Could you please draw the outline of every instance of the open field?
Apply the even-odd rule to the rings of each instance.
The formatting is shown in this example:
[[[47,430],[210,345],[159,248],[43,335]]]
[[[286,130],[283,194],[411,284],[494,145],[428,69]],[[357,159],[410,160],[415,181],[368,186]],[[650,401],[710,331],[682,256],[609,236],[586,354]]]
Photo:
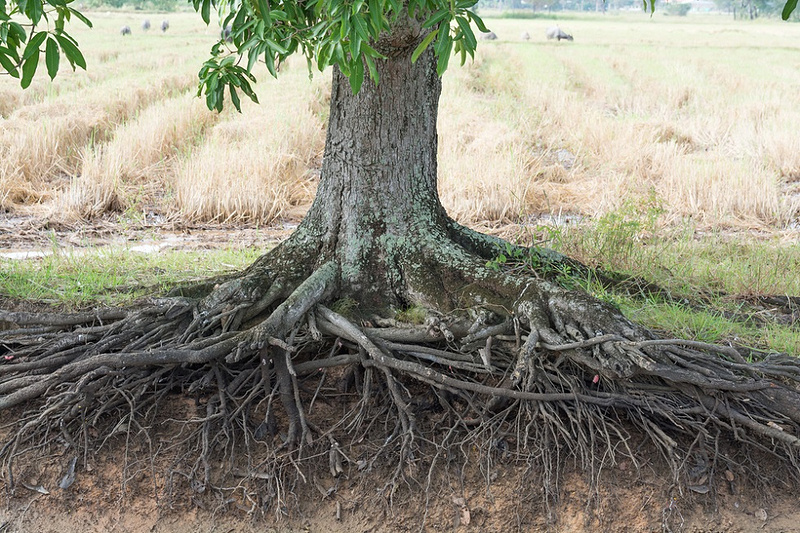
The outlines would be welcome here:
[[[445,206],[459,221],[508,224],[543,214],[601,215],[629,205],[659,204],[663,211],[662,221],[675,226],[688,218],[700,229],[717,228],[771,230],[797,229],[800,215],[800,143],[794,126],[800,122],[800,59],[800,25],[771,21],[735,22],[723,16],[671,17],[630,14],[562,20],[560,24],[577,37],[574,42],[548,42],[543,35],[551,20],[487,19],[500,40],[482,43],[475,61],[447,72],[440,116],[440,189]],[[302,58],[285,64],[278,82],[262,71],[257,89],[262,105],[247,105],[242,115],[227,110],[219,116],[204,109],[203,101],[194,98],[196,73],[219,32],[192,14],[171,14],[169,32],[139,30],[145,16],[158,22],[159,15],[94,13],[95,29],[76,32],[89,62],[88,72],[63,71],[53,84],[42,75],[26,93],[9,76],[0,80],[0,207],[15,214],[33,214],[65,222],[102,217],[161,220],[270,223],[300,217],[312,197],[324,141],[330,73],[317,73],[311,82]],[[134,35],[122,38],[117,31],[127,23]],[[530,32],[530,41],[521,41],[522,31]]]

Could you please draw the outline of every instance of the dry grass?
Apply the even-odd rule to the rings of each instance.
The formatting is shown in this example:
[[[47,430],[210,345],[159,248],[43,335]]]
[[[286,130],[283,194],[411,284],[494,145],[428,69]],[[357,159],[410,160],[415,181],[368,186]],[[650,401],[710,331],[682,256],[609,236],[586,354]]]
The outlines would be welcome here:
[[[165,192],[171,190],[170,175],[170,164],[176,157],[190,149],[192,144],[203,135],[204,131],[217,121],[218,115],[210,111],[192,93],[160,101],[145,109],[138,115],[116,129],[113,138],[106,143],[96,145],[85,152],[81,167],[80,176],[72,181],[56,203],[56,213],[69,219],[74,217],[89,218],[100,216],[109,211],[123,211],[136,207],[143,197],[150,198],[163,197]]]
[[[209,132],[200,144],[180,162],[174,176],[174,187],[177,209],[186,220],[194,221],[271,223],[280,218],[302,216],[313,197],[316,188],[315,169],[320,165],[324,142],[324,117],[319,111],[324,105],[327,82],[319,77],[310,84],[304,63],[293,61],[284,65],[280,83],[263,75],[257,89],[260,105],[243,102],[242,114],[231,112]]]
[[[800,28],[772,21],[756,24],[735,23],[719,16],[664,20],[656,16],[651,20],[644,17],[609,17],[605,20],[576,20],[560,22],[577,36],[575,43],[546,42],[543,31],[552,21],[520,20],[493,20],[489,23],[501,39],[484,44],[475,63],[447,74],[442,117],[441,190],[450,211],[466,221],[495,220],[509,222],[537,213],[577,213],[594,216],[619,209],[624,203],[657,196],[665,208],[667,222],[690,216],[701,226],[744,228],[785,227],[800,216],[800,196],[792,183],[800,180],[800,152],[792,124],[800,123],[800,97],[790,88],[800,81],[800,73],[790,68]],[[533,36],[529,43],[517,40],[523,29]],[[772,34],[765,47],[764,33]]]
[[[620,209],[625,204],[655,199],[664,207],[664,222],[675,223],[690,216],[698,227],[777,228],[796,225],[800,214],[800,143],[795,130],[800,121],[800,72],[796,67],[800,27],[775,21],[735,22],[725,17],[692,16],[681,19],[656,15],[588,17],[558,22],[577,37],[574,42],[547,42],[543,31],[553,21],[488,19],[500,40],[482,43],[475,62],[461,68],[454,66],[445,78],[440,117],[440,193],[449,212],[462,221],[516,222],[541,213],[573,213],[596,216]],[[123,39],[116,33],[123,23],[136,29],[144,15],[95,15],[96,30],[78,35],[91,67],[88,73],[63,72],[54,84],[40,79],[24,94],[7,79],[0,80],[0,131],[0,209],[53,211],[68,217],[92,217],[143,205],[165,215],[193,221],[251,221],[265,224],[279,218],[300,216],[313,195],[323,139],[327,74],[309,83],[303,61],[291,62],[277,83],[263,74],[257,87],[262,105],[214,117],[185,95],[218,30],[204,27],[195,14],[170,15],[171,30],[165,35],[153,31]],[[523,30],[533,37],[527,43],[518,39]]]

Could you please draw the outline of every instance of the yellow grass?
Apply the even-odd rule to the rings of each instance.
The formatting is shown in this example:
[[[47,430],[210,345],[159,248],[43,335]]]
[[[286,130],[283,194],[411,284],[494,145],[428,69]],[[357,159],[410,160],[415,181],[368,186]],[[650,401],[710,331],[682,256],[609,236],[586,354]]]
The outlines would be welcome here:
[[[183,158],[176,171],[173,184],[177,209],[185,219],[193,221],[231,222],[236,221],[270,223],[279,218],[301,216],[312,199],[316,186],[315,168],[320,165],[324,142],[323,116],[319,111],[326,103],[318,101],[325,98],[325,80],[318,78],[310,83],[304,62],[292,61],[283,66],[281,82],[263,76],[256,88],[260,105],[243,102],[242,114],[231,112],[205,136],[201,144]]]
[[[800,197],[791,183],[800,180],[800,153],[792,124],[800,123],[800,98],[791,87],[800,81],[800,74],[788,67],[797,51],[800,28],[773,21],[755,24],[735,23],[724,17],[694,17],[666,20],[657,14],[654,18],[626,16],[560,21],[576,35],[576,42],[547,42],[543,32],[552,21],[522,20],[489,20],[500,40],[483,44],[475,63],[447,74],[440,123],[443,149],[440,153],[442,195],[451,213],[466,221],[493,220],[510,221],[541,212],[597,215],[621,207],[625,202],[655,196],[665,208],[668,222],[690,216],[700,225],[761,228],[783,226],[799,219]],[[560,164],[557,156],[566,152],[575,158],[573,166]],[[531,42],[518,40],[522,30],[531,33]],[[770,44],[765,46],[763,35],[770,33]],[[780,70],[780,77],[770,72],[770,67]]]
[[[115,130],[113,139],[106,143],[96,145],[85,152],[80,171],[80,177],[74,179],[58,200],[55,212],[58,216],[89,218],[101,215],[109,211],[122,211],[136,207],[136,202],[142,201],[142,195],[156,199],[170,189],[170,162],[183,151],[188,150],[207,128],[216,122],[218,115],[210,111],[192,93],[160,101],[144,110],[138,115]]]
[[[476,60],[461,68],[454,63],[445,78],[440,113],[440,193],[447,210],[462,222],[514,222],[544,213],[573,213],[596,216],[645,199],[654,199],[665,208],[664,222],[677,223],[689,216],[700,227],[779,228],[796,224],[800,215],[800,93],[796,58],[800,48],[800,25],[772,21],[744,22],[721,16],[664,17],[658,13],[577,17],[557,22],[576,37],[574,42],[549,42],[543,35],[551,20],[487,19],[500,40],[481,43]],[[202,111],[186,94],[219,29],[204,26],[196,14],[170,15],[170,32],[140,32],[141,19],[161,20],[159,15],[94,14],[96,29],[78,34],[91,67],[88,73],[63,71],[55,83],[40,79],[24,94],[6,77],[0,84],[0,208],[61,213],[69,217],[92,217],[145,205],[165,215],[192,221],[249,221],[261,223],[300,216],[313,195],[324,135],[329,72],[308,81],[303,60],[291,61],[277,83],[262,72],[257,89],[262,105],[247,105],[243,115],[227,111],[218,117]],[[117,31],[123,23],[132,26],[135,35],[122,40]],[[519,40],[524,30],[532,36],[529,42]]]

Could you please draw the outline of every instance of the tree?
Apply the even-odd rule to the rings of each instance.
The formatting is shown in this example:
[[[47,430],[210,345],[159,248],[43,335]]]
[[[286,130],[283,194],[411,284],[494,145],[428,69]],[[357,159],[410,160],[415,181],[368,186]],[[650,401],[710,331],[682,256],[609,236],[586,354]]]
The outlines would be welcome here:
[[[300,51],[321,70],[333,64],[331,110],[320,184],[311,210],[292,236],[240,274],[181,288],[140,308],[62,315],[0,311],[2,353],[13,362],[0,368],[0,411],[34,400],[42,407],[24,414],[15,438],[1,450],[7,464],[51,431],[86,435],[87,423],[101,428],[100,435],[113,435],[121,418],[130,426],[175,390],[199,391],[206,402],[206,415],[195,435],[198,460],[192,473],[204,487],[211,483],[208,462],[213,451],[237,431],[243,442],[275,434],[276,417],[285,420],[285,442],[276,448],[299,454],[313,445],[331,448],[331,471],[340,470],[339,439],[348,434],[339,422],[313,420],[305,414],[309,396],[297,380],[322,368],[344,367],[343,384],[356,383],[362,399],[346,416],[352,433],[380,409],[390,409],[398,422],[386,441],[400,460],[395,479],[407,475],[403,464],[431,452],[422,438],[432,427],[413,396],[429,394],[445,412],[451,430],[468,432],[475,422],[497,428],[517,426],[523,449],[534,448],[555,462],[561,448],[591,459],[601,449],[614,450],[628,427],[636,426],[680,474],[692,449],[714,450],[725,437],[796,462],[800,448],[800,364],[778,353],[748,364],[751,351],[679,339],[663,339],[624,318],[616,309],[560,282],[587,267],[549,250],[516,246],[463,227],[448,217],[437,196],[436,125],[441,79],[453,50],[465,61],[477,44],[470,22],[485,30],[471,9],[475,0],[444,2],[432,0],[321,0],[304,2],[263,0],[228,5],[196,0],[194,5],[208,22],[212,7],[233,9],[224,21],[233,25],[233,52],[220,40],[199,74],[209,108],[221,109],[226,93],[238,109],[240,92],[254,99],[250,69],[262,58],[273,75],[287,56]],[[75,12],[64,3],[50,6],[58,16],[55,30],[33,31],[47,9],[31,0],[3,7],[3,67],[29,84],[43,42],[50,76],[55,41],[70,61],[83,66],[59,22]],[[29,32],[5,14],[23,13],[33,24]],[[283,405],[279,414],[272,404],[273,393]]]

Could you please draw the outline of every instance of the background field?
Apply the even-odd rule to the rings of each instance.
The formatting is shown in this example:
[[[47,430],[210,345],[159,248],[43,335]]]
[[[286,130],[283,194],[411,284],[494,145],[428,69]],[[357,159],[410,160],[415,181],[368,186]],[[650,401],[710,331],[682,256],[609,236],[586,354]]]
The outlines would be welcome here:
[[[575,37],[575,42],[547,42],[544,31],[554,20],[486,18],[498,41],[483,41],[474,60],[445,74],[439,125],[440,194],[447,209],[457,220],[528,243],[543,243],[592,264],[641,277],[666,289],[660,296],[612,292],[588,278],[580,285],[618,306],[635,319],[672,334],[716,342],[736,342],[800,354],[800,300],[767,305],[758,298],[800,295],[800,104],[800,25],[771,20],[735,21],[723,15],[669,17],[657,12],[563,18],[555,22]],[[89,63],[88,72],[63,70],[52,84],[43,75],[24,93],[10,77],[0,77],[0,214],[0,246],[20,246],[24,239],[56,252],[37,262],[0,261],[1,295],[73,302],[104,298],[110,286],[154,286],[177,281],[156,274],[178,269],[177,279],[244,266],[275,236],[264,228],[297,224],[313,197],[321,161],[329,99],[329,71],[310,77],[302,57],[285,64],[277,81],[261,70],[257,90],[262,105],[245,104],[242,112],[211,113],[196,96],[197,72],[219,34],[218,26],[205,27],[197,14],[169,14],[170,31],[158,30],[163,14],[90,13],[96,28],[75,32]],[[246,253],[150,259],[146,265],[114,250],[87,261],[86,254],[63,253],[64,246],[95,244],[84,228],[103,226],[103,236],[139,229],[150,237],[164,228],[195,231],[199,224],[231,232],[199,239],[247,249]],[[139,29],[145,17],[154,24],[149,33]],[[120,37],[120,26],[130,25],[134,35]],[[239,240],[245,226],[259,235]],[[67,244],[59,228],[72,228]]]
[[[800,25],[775,21],[737,22],[723,16],[669,17],[657,13],[617,15],[561,20],[561,27],[575,35],[575,42],[548,42],[543,35],[551,20],[487,19],[500,40],[482,43],[475,61],[446,73],[440,118],[440,184],[442,198],[450,213],[465,222],[509,223],[526,220],[530,215],[601,215],[630,204],[659,206],[665,222],[676,225],[689,217],[701,228],[797,229],[800,212],[800,140],[795,130],[800,121]],[[218,34],[218,26],[205,27],[196,14],[170,14],[170,31],[140,31],[141,21],[149,17],[157,28],[160,15],[93,13],[94,29],[77,32],[89,64],[88,72],[62,72],[53,84],[41,76],[30,91],[22,92],[10,77],[0,78],[0,208],[69,220],[124,214],[135,217],[157,216],[186,221],[244,221],[269,224],[286,217],[297,218],[312,199],[323,146],[330,72],[318,73],[311,82],[302,58],[285,64],[278,82],[261,73],[258,91],[262,106],[248,105],[243,113],[210,113],[194,95],[197,71]],[[132,26],[134,35],[123,38],[118,33],[123,23]],[[530,42],[521,40],[522,31],[531,34]]]

